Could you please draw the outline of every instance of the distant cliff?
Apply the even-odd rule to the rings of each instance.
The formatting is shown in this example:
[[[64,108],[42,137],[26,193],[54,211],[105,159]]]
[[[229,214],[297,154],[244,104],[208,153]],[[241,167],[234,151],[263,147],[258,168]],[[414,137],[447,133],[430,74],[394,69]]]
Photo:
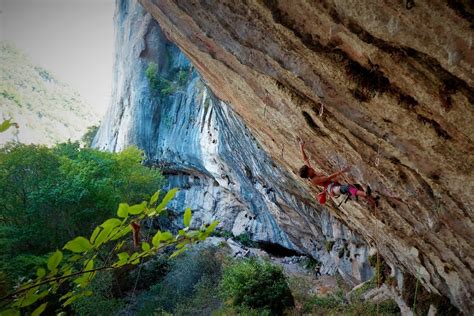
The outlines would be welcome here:
[[[57,142],[63,142],[69,139],[74,140],[80,139],[86,131],[88,127],[98,123],[100,117],[81,98],[79,94],[70,87],[56,79],[51,73],[39,66],[33,64],[25,54],[8,43],[0,42],[0,121],[11,118],[20,125],[19,130],[11,129],[7,132],[0,134],[0,144],[15,140],[25,143],[47,144],[51,145]]]
[[[368,263],[369,250],[364,242],[322,208],[315,208],[314,199],[288,172],[278,166],[262,149],[252,133],[229,105],[216,97],[186,57],[175,45],[168,41],[155,20],[134,1],[118,1],[115,15],[116,35],[116,49],[112,103],[106,114],[95,140],[95,147],[112,151],[119,151],[132,143],[145,150],[148,165],[161,168],[168,177],[169,187],[177,187],[181,190],[172,206],[177,213],[187,206],[191,207],[194,213],[192,225],[199,225],[212,219],[221,220],[220,229],[231,231],[236,235],[247,233],[263,247],[275,253],[293,251],[309,254],[323,263],[322,272],[332,274],[338,271],[349,281],[355,284],[372,277],[372,270]],[[263,111],[257,119],[263,122],[267,119]]]

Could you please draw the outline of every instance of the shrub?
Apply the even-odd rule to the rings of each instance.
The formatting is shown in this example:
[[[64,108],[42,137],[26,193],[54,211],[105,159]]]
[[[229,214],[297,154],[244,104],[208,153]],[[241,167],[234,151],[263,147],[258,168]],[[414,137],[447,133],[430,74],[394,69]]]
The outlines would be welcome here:
[[[217,287],[214,281],[208,276],[203,276],[194,287],[194,295],[188,299],[183,302],[178,303],[174,311],[174,315],[209,315],[215,310],[219,309],[222,305],[222,300],[220,299]]]
[[[243,306],[256,309],[267,309],[276,314],[281,314],[284,309],[288,307],[294,306],[294,301],[289,288],[285,277],[280,267],[278,267],[267,262],[261,262],[254,259],[246,259],[235,263],[226,268],[220,285],[220,289],[223,297],[226,301],[230,300],[232,306]]]
[[[145,76],[147,77],[150,87],[153,92],[159,92],[162,96],[166,96],[171,94],[175,92],[176,88],[172,82],[160,76],[158,69],[158,65],[156,63],[150,62],[145,72]]]
[[[228,238],[232,238],[233,236],[232,232],[227,230],[218,230],[216,229],[212,235],[212,236],[217,237]]]
[[[168,273],[162,281],[150,287],[150,290],[140,296],[138,301],[140,308],[139,315],[150,315],[157,311],[166,312],[177,314],[177,311],[182,311],[186,310],[191,311],[208,310],[210,307],[217,308],[221,305],[220,299],[218,299],[216,289],[222,274],[222,265],[223,259],[217,247],[211,247],[203,249],[196,249],[186,253],[170,262],[170,269]]]
[[[332,249],[335,243],[335,241],[326,241],[325,244],[325,248],[327,252],[330,252]]]
[[[178,79],[178,83],[180,86],[184,86],[186,83],[189,77],[189,73],[190,75],[189,69],[182,69],[181,71],[180,69],[177,75]]]
[[[362,300],[361,295],[376,286],[374,281],[369,281],[362,287],[352,293],[350,300],[350,302],[347,302],[343,291],[340,289],[335,292],[324,295],[317,295],[310,298],[303,304],[303,313],[310,313],[314,315],[365,315],[369,316],[384,315],[399,315],[400,311],[397,304],[393,300],[389,300],[379,303],[378,308],[376,303]]]
[[[267,309],[254,309],[247,307],[243,306],[237,307],[239,306],[223,306],[223,307],[217,310],[213,311],[212,316],[268,316],[272,313]]]
[[[344,303],[344,297],[341,291],[336,294],[320,295],[312,297],[308,301],[304,303],[303,310],[304,313],[311,313],[315,309],[334,310],[340,308]]]
[[[104,272],[99,272],[97,276],[88,287],[94,294],[88,297],[84,297],[79,299],[73,303],[72,308],[77,315],[115,315],[119,310],[125,306],[125,302],[120,299],[114,298],[112,293],[113,283],[113,275],[112,271],[106,271]]]
[[[243,245],[247,247],[249,247],[253,248],[257,246],[257,243],[253,241],[252,240],[250,234],[246,233],[244,233],[235,237],[235,239]]]
[[[300,262],[299,261],[300,265],[306,269],[313,271],[317,268],[316,267],[320,266],[320,263],[315,259],[311,257],[305,257]]]

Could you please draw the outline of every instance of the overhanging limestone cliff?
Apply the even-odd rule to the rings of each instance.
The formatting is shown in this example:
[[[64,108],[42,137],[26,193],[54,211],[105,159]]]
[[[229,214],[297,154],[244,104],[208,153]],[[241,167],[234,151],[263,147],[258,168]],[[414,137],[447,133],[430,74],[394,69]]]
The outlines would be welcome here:
[[[424,286],[431,291],[449,297],[452,303],[467,313],[473,310],[473,205],[474,130],[473,53],[472,10],[468,2],[416,1],[414,8],[407,8],[403,1],[239,1],[164,1],[139,0],[159,22],[168,37],[179,46],[192,61],[217,96],[231,105],[265,149],[278,164],[290,172],[300,167],[295,137],[300,134],[309,144],[309,149],[320,170],[329,173],[346,164],[353,166],[347,180],[371,185],[382,196],[381,205],[377,212],[372,212],[364,205],[353,202],[340,208],[330,207],[332,212],[352,229],[374,243],[388,261],[419,277]]]
[[[230,230],[236,235],[248,232],[253,240],[267,244],[275,244],[297,252],[311,255],[322,263],[321,272],[331,274],[340,272],[346,280],[356,284],[372,277],[372,269],[368,263],[369,249],[359,236],[351,231],[322,208],[316,209],[312,198],[290,174],[276,165],[263,150],[239,117],[226,103],[217,99],[188,60],[173,43],[166,40],[159,26],[136,1],[122,0],[118,2],[115,14],[116,36],[116,51],[111,105],[96,136],[94,147],[117,152],[132,144],[146,151],[148,166],[161,168],[167,177],[170,187],[179,187],[180,191],[171,206],[177,213],[190,206],[193,211],[193,226],[216,219],[221,220],[220,229]]]

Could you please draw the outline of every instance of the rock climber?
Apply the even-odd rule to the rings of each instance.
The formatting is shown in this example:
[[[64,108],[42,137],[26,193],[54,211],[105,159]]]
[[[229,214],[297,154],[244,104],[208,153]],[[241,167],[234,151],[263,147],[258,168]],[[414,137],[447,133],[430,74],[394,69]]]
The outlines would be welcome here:
[[[346,195],[352,198],[362,197],[366,199],[372,207],[375,207],[378,201],[378,198],[374,199],[371,195],[371,188],[367,185],[367,191],[362,190],[361,185],[345,184],[341,184],[334,180],[345,172],[350,169],[347,167],[335,173],[328,176],[316,172],[312,167],[304,149],[306,144],[300,138],[299,140],[301,153],[305,164],[299,169],[299,175],[303,178],[308,179],[314,186],[320,186],[324,188],[323,192],[317,195],[317,199],[321,204],[325,204],[326,200],[326,195],[329,194],[330,196],[337,197],[341,195]]]

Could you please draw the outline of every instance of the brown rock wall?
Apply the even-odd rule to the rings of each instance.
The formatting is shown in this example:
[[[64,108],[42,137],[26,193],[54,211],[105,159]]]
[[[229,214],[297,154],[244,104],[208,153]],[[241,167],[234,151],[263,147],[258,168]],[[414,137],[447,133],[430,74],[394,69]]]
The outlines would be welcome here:
[[[295,138],[298,134],[307,141],[309,153],[321,172],[331,173],[346,165],[353,166],[345,180],[371,185],[382,196],[381,207],[372,213],[364,203],[351,201],[339,208],[328,204],[333,214],[372,243],[376,244],[387,261],[400,266],[413,275],[418,275],[427,289],[444,295],[465,312],[473,311],[473,267],[474,145],[473,34],[470,2],[450,1],[414,1],[415,6],[408,11],[404,1],[346,0],[306,1],[238,1],[140,0],[144,7],[156,18],[167,35],[189,57],[218,97],[230,103],[275,162],[290,170],[296,171],[301,163]],[[315,191],[308,186],[308,192],[302,192],[301,197]],[[282,225],[293,231],[290,222]]]

